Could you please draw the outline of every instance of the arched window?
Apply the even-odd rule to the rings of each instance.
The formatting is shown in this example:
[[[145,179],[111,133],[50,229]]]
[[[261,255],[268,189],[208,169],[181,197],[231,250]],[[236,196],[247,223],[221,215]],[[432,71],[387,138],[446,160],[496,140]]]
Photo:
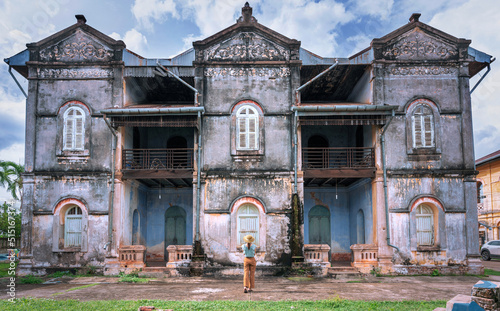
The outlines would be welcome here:
[[[420,204],[416,209],[416,224],[417,242],[417,246],[430,246],[434,245],[434,215],[433,211],[431,207],[424,204]]]
[[[430,148],[435,147],[434,138],[434,126],[433,113],[432,109],[428,106],[424,104],[417,104],[419,105],[415,108],[411,117],[412,124],[413,146],[415,148]]]
[[[74,206],[67,209],[65,216],[64,227],[64,247],[81,247],[82,241],[82,210],[78,206]]]
[[[259,115],[256,109],[249,105],[244,105],[238,109],[236,115],[237,122],[236,130],[237,150],[259,150]]]
[[[238,239],[237,241],[238,245],[244,244],[243,237],[247,235],[252,235],[255,239],[255,244],[259,247],[259,213],[258,208],[251,204],[244,204],[238,209],[237,220]]]
[[[68,108],[64,114],[64,120],[63,143],[63,150],[84,150],[85,128],[85,113],[81,108],[77,107]]]

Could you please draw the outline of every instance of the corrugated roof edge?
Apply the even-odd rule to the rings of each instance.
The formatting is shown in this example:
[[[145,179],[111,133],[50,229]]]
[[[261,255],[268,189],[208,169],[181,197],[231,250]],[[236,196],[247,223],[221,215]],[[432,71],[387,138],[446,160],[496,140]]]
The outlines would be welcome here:
[[[480,158],[475,161],[476,166],[479,165],[485,164],[486,163],[497,159],[500,158],[500,150],[499,150],[492,153]]]
[[[28,49],[26,49],[18,53],[13,56],[4,59],[4,62],[10,66],[25,66],[27,61],[29,61],[29,53]]]

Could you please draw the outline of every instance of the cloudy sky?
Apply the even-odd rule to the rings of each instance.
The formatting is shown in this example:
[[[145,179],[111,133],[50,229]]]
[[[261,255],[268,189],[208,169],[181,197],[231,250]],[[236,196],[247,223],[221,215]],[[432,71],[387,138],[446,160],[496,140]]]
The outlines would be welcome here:
[[[191,47],[192,41],[204,38],[233,24],[240,13],[245,0],[82,0],[78,1],[62,0],[0,0],[0,55],[2,59],[12,56],[26,48],[26,43],[38,41],[75,23],[75,14],[84,14],[89,25],[114,38],[123,40],[129,49],[145,57],[166,58],[177,54]],[[494,56],[500,56],[500,1],[493,0],[321,0],[250,0],[254,15],[260,23],[290,37],[301,41],[304,48],[324,57],[347,57],[368,46],[372,38],[380,37],[405,24],[413,11],[422,13],[421,21],[458,37],[472,40],[472,47]],[[492,70],[472,95],[474,126],[475,154],[478,158],[500,149],[500,104],[500,70],[494,62]],[[7,64],[0,62],[0,159],[24,163],[24,129],[25,99],[9,74]],[[11,198],[0,188],[0,203]],[[23,87],[27,89],[27,82],[18,75]],[[470,82],[473,86],[479,76]]]

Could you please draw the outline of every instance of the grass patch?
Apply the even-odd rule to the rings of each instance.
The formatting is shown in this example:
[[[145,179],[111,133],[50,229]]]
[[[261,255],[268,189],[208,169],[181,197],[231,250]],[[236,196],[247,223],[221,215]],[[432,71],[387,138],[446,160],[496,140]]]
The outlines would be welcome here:
[[[498,271],[490,269],[485,269],[484,272],[484,274],[489,276],[491,275],[496,276],[500,276],[500,271]]]
[[[315,279],[312,277],[302,277],[296,276],[298,277],[290,277],[286,278],[289,279],[289,280],[298,282],[311,281]]]
[[[122,272],[120,272],[119,275],[119,282],[136,283],[148,283],[150,279],[148,278],[141,278],[138,274],[138,272],[136,272],[129,274],[125,274]]]
[[[8,274],[10,265],[10,262],[6,262],[8,263],[0,263],[0,277],[9,277],[12,276]],[[15,269],[17,266],[17,262],[15,262]]]
[[[336,298],[327,300],[309,301],[175,301],[153,300],[125,301],[88,301],[66,300],[34,299],[21,298],[23,299],[18,299],[13,303],[6,300],[0,300],[0,309],[16,311],[21,310],[70,310],[75,311],[82,310],[91,310],[95,311],[102,310],[136,310],[141,306],[154,306],[160,309],[173,309],[177,311],[186,310],[254,310],[258,311],[291,310],[368,310],[373,311],[386,310],[402,310],[409,311],[432,310],[438,307],[445,307],[447,301],[353,301]]]
[[[89,284],[76,287],[72,288],[69,289],[64,291],[65,292],[60,292],[52,294],[51,296],[55,296],[63,294],[66,292],[68,292],[81,289],[90,287],[95,286],[100,284],[98,283],[91,283],[93,284]]]
[[[89,284],[76,287],[72,288],[71,288],[65,291],[66,292],[77,290],[85,288],[92,287],[100,284],[98,283],[91,283],[93,284]]]
[[[73,277],[74,275],[69,271],[58,271],[49,275],[47,276],[51,278],[56,278],[60,277],[69,276]]]
[[[361,280],[351,280],[349,281],[345,282],[347,283],[363,283],[363,281]]]
[[[27,276],[20,278],[19,281],[20,284],[40,284],[44,282],[40,277],[32,275],[27,275]]]

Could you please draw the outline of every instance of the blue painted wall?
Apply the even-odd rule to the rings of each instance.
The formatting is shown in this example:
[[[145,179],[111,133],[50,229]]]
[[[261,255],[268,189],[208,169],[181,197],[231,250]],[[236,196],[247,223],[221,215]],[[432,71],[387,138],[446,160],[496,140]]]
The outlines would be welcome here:
[[[177,189],[173,188],[163,188],[161,191],[161,200],[159,197],[160,191],[157,189],[152,189],[148,191],[147,196],[146,218],[147,218],[147,235],[146,245],[148,249],[147,252],[153,251],[157,257],[164,254],[155,249],[149,249],[164,243],[165,227],[165,213],[167,209],[174,206],[178,206],[184,209],[186,213],[186,242],[189,246],[193,241],[193,192],[192,188],[181,188]]]
[[[356,243],[356,215],[359,209],[363,210],[365,218],[365,242],[370,244],[373,240],[373,223],[371,193],[371,179],[363,179],[348,187],[338,187],[336,191],[334,187],[325,187],[305,188],[304,193],[304,243],[309,244],[309,212],[314,206],[319,205],[327,207],[330,211],[331,216],[330,220],[331,228],[331,243],[330,245],[332,253],[351,253],[350,246]]]
[[[364,179],[357,182],[349,187],[350,218],[350,235],[352,244],[356,244],[357,238],[357,214],[360,209],[363,210],[365,227],[365,243],[369,244],[373,242],[373,213],[372,206],[371,179]]]

